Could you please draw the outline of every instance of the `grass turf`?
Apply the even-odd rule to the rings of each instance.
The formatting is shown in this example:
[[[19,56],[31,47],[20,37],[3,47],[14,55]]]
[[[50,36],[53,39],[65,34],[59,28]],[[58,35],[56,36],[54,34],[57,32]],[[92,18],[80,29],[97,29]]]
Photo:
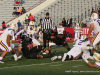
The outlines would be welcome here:
[[[0,64],[0,75],[14,75],[12,74],[17,75],[68,75],[66,74],[71,75],[81,75],[79,74],[84,75],[84,74],[89,75],[91,75],[89,74],[94,75],[94,74],[96,75],[100,75],[100,69],[96,68],[92,68],[87,65],[82,59],[74,60],[66,60],[65,62],[61,62],[61,60],[51,61],[51,58],[37,59],[25,59],[23,56],[22,59],[18,61],[14,61],[13,58],[12,54],[10,53],[8,53],[6,57],[2,60],[6,63],[2,64]],[[52,51],[57,50],[57,54],[55,55],[64,55],[62,54],[68,51],[63,47],[61,46],[54,46],[53,48],[52,46]],[[73,45],[73,43],[69,43],[69,46],[72,47]],[[90,60],[91,63],[94,64],[94,61]],[[15,45],[17,45],[16,43]],[[20,54],[22,54],[21,52]]]

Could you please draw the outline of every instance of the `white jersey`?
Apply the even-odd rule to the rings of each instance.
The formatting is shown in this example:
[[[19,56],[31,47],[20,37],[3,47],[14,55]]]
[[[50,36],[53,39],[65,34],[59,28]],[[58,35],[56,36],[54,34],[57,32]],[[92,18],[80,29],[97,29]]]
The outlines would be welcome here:
[[[29,29],[26,34],[27,34],[29,38],[34,39],[36,38],[34,38],[35,32],[35,30],[31,30]]]
[[[95,19],[97,20],[92,19],[91,21],[90,19],[90,24],[93,23],[94,23],[94,27],[93,30],[95,34],[98,32],[100,32],[100,19]]]
[[[64,30],[64,27],[58,27],[57,30],[58,34],[63,34]]]
[[[84,41],[80,39],[78,40],[77,40],[74,46],[75,47],[81,48],[86,47],[87,47],[88,44],[90,44],[90,41],[82,42]]]
[[[75,33],[80,32],[80,30],[81,28],[76,26],[75,29]]]
[[[6,28],[3,32],[0,37],[0,40],[5,41],[6,41],[8,35],[14,36],[14,31],[9,29],[12,29],[10,28]]]

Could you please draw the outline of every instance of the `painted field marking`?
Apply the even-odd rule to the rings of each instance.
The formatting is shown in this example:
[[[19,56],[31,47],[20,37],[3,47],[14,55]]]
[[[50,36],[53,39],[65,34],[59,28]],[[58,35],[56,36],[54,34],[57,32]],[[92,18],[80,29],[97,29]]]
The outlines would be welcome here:
[[[63,64],[58,64],[56,65],[49,65],[52,66],[59,66]]]
[[[83,66],[85,65],[79,65],[75,66],[71,66],[74,67],[78,67]]]

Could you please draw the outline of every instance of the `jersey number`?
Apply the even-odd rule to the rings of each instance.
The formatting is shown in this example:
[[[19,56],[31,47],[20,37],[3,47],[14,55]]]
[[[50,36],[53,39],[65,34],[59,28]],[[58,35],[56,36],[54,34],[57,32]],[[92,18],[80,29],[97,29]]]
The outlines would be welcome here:
[[[83,44],[82,43],[82,40],[80,40],[78,44],[79,45]]]

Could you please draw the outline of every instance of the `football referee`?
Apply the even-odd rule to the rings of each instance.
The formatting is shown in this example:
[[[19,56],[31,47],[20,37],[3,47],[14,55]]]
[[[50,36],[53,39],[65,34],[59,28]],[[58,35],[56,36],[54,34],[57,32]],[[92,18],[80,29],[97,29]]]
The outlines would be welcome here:
[[[49,12],[47,12],[46,15],[46,17],[42,19],[41,23],[41,27],[43,30],[43,34],[44,44],[44,48],[46,48],[46,39],[47,37],[45,35],[45,31],[54,27],[53,22],[53,21],[49,16]]]

